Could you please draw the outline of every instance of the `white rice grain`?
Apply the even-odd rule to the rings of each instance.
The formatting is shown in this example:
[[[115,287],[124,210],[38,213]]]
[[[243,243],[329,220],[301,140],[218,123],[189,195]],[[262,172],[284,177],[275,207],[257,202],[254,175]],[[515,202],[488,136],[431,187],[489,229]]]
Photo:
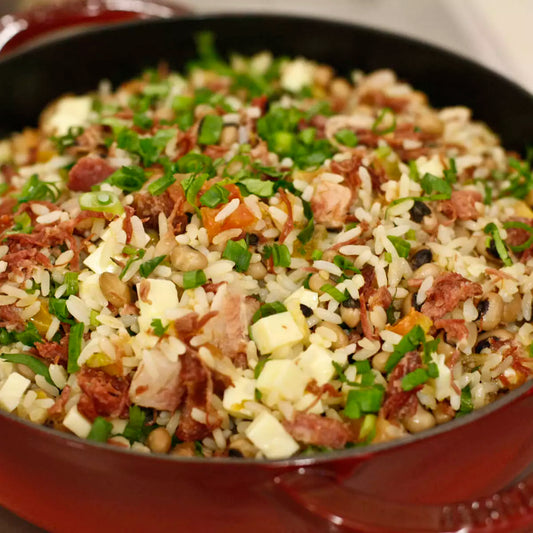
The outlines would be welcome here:
[[[238,198],[234,198],[225,206],[219,211],[215,217],[215,222],[222,222],[234,212],[239,206],[240,202]]]

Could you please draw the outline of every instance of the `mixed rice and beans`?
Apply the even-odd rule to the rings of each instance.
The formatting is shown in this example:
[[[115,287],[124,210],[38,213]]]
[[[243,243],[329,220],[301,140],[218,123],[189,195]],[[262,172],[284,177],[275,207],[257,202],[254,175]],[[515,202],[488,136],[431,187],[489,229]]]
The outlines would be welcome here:
[[[94,94],[61,97],[43,112],[38,129],[27,129],[0,143],[1,184],[0,215],[0,408],[25,419],[88,439],[135,450],[181,456],[279,458],[383,442],[421,432],[482,407],[525,382],[532,373],[533,183],[529,160],[506,151],[486,125],[472,120],[469,108],[433,109],[424,96],[387,70],[338,78],[331,67],[301,58],[275,58],[269,53],[220,59],[208,34],[199,37],[199,57],[178,74],[163,64],[114,89],[105,81]]]

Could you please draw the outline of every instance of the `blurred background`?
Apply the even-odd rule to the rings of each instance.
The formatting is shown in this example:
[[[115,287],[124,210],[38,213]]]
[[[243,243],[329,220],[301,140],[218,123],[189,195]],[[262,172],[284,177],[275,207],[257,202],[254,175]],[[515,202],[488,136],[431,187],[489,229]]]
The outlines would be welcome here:
[[[472,57],[492,68],[516,80],[533,92],[533,33],[530,26],[533,15],[533,0],[309,0],[166,0],[181,5],[199,13],[230,11],[274,12],[304,14],[356,22],[395,31],[422,39]],[[65,0],[0,0],[0,15],[48,3],[60,2]],[[114,0],[115,4],[126,3],[133,0]]]

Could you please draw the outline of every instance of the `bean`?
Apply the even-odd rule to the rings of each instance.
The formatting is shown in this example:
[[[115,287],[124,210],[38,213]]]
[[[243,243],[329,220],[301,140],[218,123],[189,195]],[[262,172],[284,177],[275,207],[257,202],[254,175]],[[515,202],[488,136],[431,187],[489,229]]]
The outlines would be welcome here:
[[[419,201],[415,201],[413,207],[409,211],[411,219],[417,223],[421,223],[426,216],[430,216],[432,213],[431,209],[423,202]]]
[[[208,263],[207,259],[204,254],[187,245],[179,245],[171,251],[170,257],[172,265],[176,270],[183,271],[201,270],[207,267]]]
[[[318,292],[319,294],[323,294],[324,293],[320,290],[322,286],[328,283],[329,277],[328,275],[325,279],[320,273],[315,273],[310,276],[308,284],[311,291]]]
[[[408,431],[412,433],[417,433],[431,428],[435,426],[436,422],[435,417],[428,411],[419,405],[415,414],[411,416],[407,417],[403,420],[403,424]]]
[[[373,368],[378,371],[383,373],[384,371],[385,373],[385,365],[391,354],[390,352],[380,351],[382,352],[380,352],[373,356],[371,363]]]
[[[168,453],[171,447],[171,437],[166,429],[162,427],[159,427],[150,432],[147,439],[147,444],[151,451],[155,453]]]
[[[417,126],[423,131],[437,136],[441,135],[444,129],[443,123],[438,117],[436,113],[427,113],[420,116],[417,121]]]
[[[425,264],[430,263],[433,259],[433,255],[431,250],[427,249],[419,249],[413,256],[411,262],[412,268],[416,270]]]
[[[425,232],[430,233],[436,229],[439,224],[439,221],[437,216],[433,213],[432,214],[425,217],[423,219],[421,223],[421,227]]]
[[[479,335],[474,350],[475,353],[480,353],[483,349],[487,348],[491,348],[491,339],[499,340],[503,341],[513,339],[513,334],[506,330],[501,328],[494,330],[485,332]]]
[[[503,309],[501,321],[505,324],[508,324],[517,320],[521,314],[522,308],[522,300],[520,294],[517,293],[511,302],[507,302],[503,304]]]
[[[195,457],[195,448],[193,442],[184,442],[178,444],[174,447],[170,453],[170,455],[174,456],[187,457]]]
[[[360,309],[353,307],[347,307],[341,306],[340,315],[344,323],[350,328],[355,328],[359,324],[360,320]]]
[[[251,263],[246,273],[256,280],[260,280],[264,279],[267,273],[267,270],[265,266],[260,262],[255,262],[257,263]]]
[[[434,263],[428,263],[423,265],[416,270],[415,270],[413,274],[413,278],[420,279],[424,279],[432,275],[435,279],[441,272],[441,268]]]
[[[325,322],[320,323],[320,327],[325,327],[329,329],[334,332],[336,336],[336,340],[332,342],[332,347],[335,349],[341,348],[347,346],[349,342],[348,337],[344,331],[339,325]]]
[[[32,381],[35,379],[35,372],[32,371],[28,366],[21,364],[16,364],[15,367],[16,367],[16,371],[23,376]]]
[[[499,294],[492,292],[487,295],[487,297],[480,301],[477,307],[479,313],[478,320],[480,320],[481,330],[488,331],[493,329],[502,321],[503,301]]]
[[[450,412],[449,406],[443,403],[439,403],[433,413],[436,423],[440,425],[449,421],[454,417]]]
[[[229,446],[229,456],[234,457],[255,457],[256,453],[256,449],[253,444],[244,438],[236,438]]]
[[[220,138],[220,145],[222,146],[229,147],[238,141],[239,136],[238,131],[238,127],[232,124],[230,125],[226,125],[222,130]]]
[[[337,251],[335,250],[327,250],[325,251],[324,251],[321,259],[325,261],[333,262],[333,258],[334,259],[336,255],[339,255]]]
[[[110,304],[117,308],[120,308],[132,302],[131,292],[127,284],[119,278],[119,276],[113,273],[105,272],[99,276],[99,285],[103,295]]]

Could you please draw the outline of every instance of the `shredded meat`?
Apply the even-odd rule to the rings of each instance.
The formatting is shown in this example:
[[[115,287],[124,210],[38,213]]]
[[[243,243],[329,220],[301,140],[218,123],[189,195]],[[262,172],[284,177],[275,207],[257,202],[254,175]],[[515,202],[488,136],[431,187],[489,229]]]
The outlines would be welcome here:
[[[35,344],[35,348],[39,356],[40,357],[54,364],[60,364],[66,367],[68,360],[68,347],[69,337],[68,334],[62,337],[59,343],[55,342],[39,342]]]
[[[96,156],[84,156],[78,160],[74,166],[70,169],[69,173],[68,186],[71,191],[81,191],[85,192],[90,191],[92,186],[102,182],[110,176],[115,170],[106,160]]]
[[[368,90],[360,97],[360,103],[369,106],[379,108],[389,108],[398,113],[402,113],[409,104],[409,99],[404,97],[397,97],[389,96],[380,90]]]
[[[466,326],[465,321],[461,319],[437,319],[434,323],[435,329],[442,329],[447,333],[445,334],[453,339],[458,341],[467,337],[468,335],[468,330]]]
[[[335,183],[320,179],[311,198],[311,206],[316,222],[324,225],[328,228],[341,228],[345,220],[351,200],[351,192],[348,187]]]
[[[83,367],[77,375],[77,380],[82,392],[78,405],[78,411],[92,421],[98,416],[116,417],[127,418],[130,401],[128,395],[130,384],[128,379],[116,376],[111,376],[102,370]]]
[[[426,299],[421,309],[422,313],[428,316],[433,320],[441,318],[447,313],[451,311],[470,297],[477,296],[483,293],[480,284],[468,280],[459,274],[455,273],[443,273],[436,278],[431,288],[427,292]]]
[[[25,328],[25,324],[24,320],[20,316],[19,309],[13,305],[4,305],[0,307],[0,327],[12,328],[22,332]]]
[[[402,379],[408,374],[421,366],[421,358],[417,351],[407,352],[391,373],[385,394],[385,398],[380,413],[385,419],[394,420],[398,420],[412,415],[416,412],[418,401],[416,394],[421,387],[416,387],[409,391],[404,391],[402,387]]]
[[[71,387],[67,385],[63,389],[59,397],[55,400],[55,404],[48,409],[48,415],[52,418],[61,418],[64,414],[65,406],[69,399],[71,391]]]
[[[351,159],[344,160],[339,162],[333,161],[330,166],[331,171],[344,177],[345,183],[349,188],[352,194],[352,200],[356,197],[361,183],[361,179],[359,175],[359,168],[361,165],[362,156],[358,154],[354,154]]]
[[[190,339],[199,333],[205,325],[210,320],[218,314],[218,311],[211,311],[200,318],[198,314],[193,312],[189,313],[186,315],[175,320],[174,327],[177,335],[184,343],[189,343]]]
[[[371,310],[377,307],[382,307],[386,309],[391,305],[392,301],[392,297],[387,287],[381,287],[371,294],[368,300],[368,305]]]
[[[344,448],[347,442],[352,441],[354,437],[349,429],[345,424],[338,420],[319,416],[319,415],[300,412],[294,416],[293,421],[284,421],[283,424],[286,430],[298,441],[307,444],[319,446],[323,446],[335,449],[340,449]]]
[[[447,218],[453,221],[457,219],[462,220],[475,220],[480,216],[475,204],[482,201],[482,196],[478,191],[464,190],[452,192],[450,200],[440,201],[438,207],[439,211],[443,213]]]

